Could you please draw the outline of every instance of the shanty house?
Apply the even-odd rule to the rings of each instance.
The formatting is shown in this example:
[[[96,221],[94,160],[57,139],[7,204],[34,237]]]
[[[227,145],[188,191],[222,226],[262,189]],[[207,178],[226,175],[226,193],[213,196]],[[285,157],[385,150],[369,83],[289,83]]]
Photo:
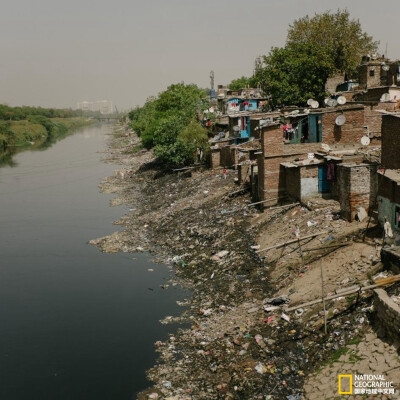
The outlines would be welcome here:
[[[400,149],[400,114],[388,114],[382,116],[382,159],[381,163],[382,169],[378,171],[379,175],[378,192],[377,201],[378,199],[378,218],[380,223],[383,224],[385,218],[389,221],[394,231],[400,233],[400,159],[399,155]]]

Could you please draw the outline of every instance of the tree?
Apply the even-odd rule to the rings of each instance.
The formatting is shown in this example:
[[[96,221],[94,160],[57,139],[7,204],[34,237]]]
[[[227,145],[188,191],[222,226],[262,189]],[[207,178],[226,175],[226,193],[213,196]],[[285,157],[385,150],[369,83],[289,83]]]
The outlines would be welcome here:
[[[208,103],[206,91],[199,88],[195,85],[173,84],[168,87],[166,91],[160,93],[157,98],[152,97],[148,99],[143,107],[136,108],[129,113],[132,129],[141,137],[143,146],[149,149],[154,147],[154,154],[164,163],[170,165],[182,165],[193,162],[196,149],[200,143],[204,148],[204,131],[200,132],[201,126],[195,121],[200,113],[208,107]],[[192,124],[197,125],[196,129]],[[191,130],[187,131],[190,126]]]
[[[335,14],[328,11],[321,14],[316,14],[312,17],[306,16],[295,21],[289,27],[286,44],[290,46],[293,45],[309,45],[318,49],[322,49],[332,67],[333,71],[337,72],[346,73],[351,76],[355,74],[362,56],[377,51],[379,43],[362,30],[359,20],[351,19],[349,11],[338,9]]]
[[[228,86],[229,90],[238,90],[249,87],[253,88],[257,86],[258,82],[255,76],[249,77],[242,76],[242,77],[232,80]]]
[[[292,44],[282,48],[272,48],[269,54],[263,58],[263,66],[257,71],[257,77],[260,82],[263,89],[270,97],[269,103],[272,108],[284,105],[301,104],[305,105],[309,98],[313,98],[321,101],[325,95],[325,83],[332,70],[323,48],[316,48],[309,44]]]

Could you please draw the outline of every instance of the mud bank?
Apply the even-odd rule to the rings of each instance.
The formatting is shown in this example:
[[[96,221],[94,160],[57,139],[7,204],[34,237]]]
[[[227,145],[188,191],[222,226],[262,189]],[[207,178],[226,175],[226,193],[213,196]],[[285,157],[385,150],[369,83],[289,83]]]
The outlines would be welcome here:
[[[115,175],[104,180],[101,185],[102,191],[117,194],[113,204],[129,204],[130,212],[115,223],[123,226],[125,230],[90,242],[107,252],[150,251],[157,260],[174,266],[176,277],[165,286],[178,284],[192,290],[193,297],[183,304],[189,307],[178,317],[166,317],[162,323],[179,321],[189,323],[191,328],[181,329],[166,342],[157,342],[155,346],[160,355],[160,362],[147,372],[154,386],[140,395],[139,399],[201,400],[208,399],[308,399],[316,389],[315,378],[325,366],[338,361],[347,345],[362,342],[370,331],[373,312],[372,293],[367,291],[357,296],[343,296],[326,303],[327,335],[324,331],[324,313],[321,303],[286,314],[283,307],[321,298],[320,261],[326,263],[326,293],[331,294],[336,289],[366,282],[380,270],[377,245],[374,230],[362,241],[366,223],[350,224],[340,219],[333,203],[312,204],[307,208],[297,205],[260,212],[253,207],[247,207],[250,201],[248,193],[237,193],[236,171],[230,169],[225,176],[221,171],[202,168],[168,173],[155,163],[152,153],[140,148],[140,140],[132,133],[119,126],[109,145],[109,153],[105,161],[119,165]],[[296,228],[304,236],[324,232],[302,243],[302,259],[297,244],[264,252],[259,250],[293,239]],[[328,247],[337,244],[345,246],[314,251],[315,247]],[[398,362],[398,357],[390,358],[391,366]],[[325,393],[325,398],[335,398],[335,393]]]

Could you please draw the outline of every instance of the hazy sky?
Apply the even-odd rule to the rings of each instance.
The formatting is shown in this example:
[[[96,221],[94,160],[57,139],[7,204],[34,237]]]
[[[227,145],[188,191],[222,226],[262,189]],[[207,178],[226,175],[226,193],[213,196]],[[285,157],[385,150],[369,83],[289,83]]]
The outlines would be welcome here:
[[[381,42],[381,52],[388,42],[389,58],[400,58],[399,24],[400,0],[271,0],[74,0],[2,0],[0,18],[0,103],[64,107],[75,107],[78,101],[110,99],[120,108],[129,108],[143,103],[148,96],[155,94],[175,82],[195,83],[203,87],[209,86],[209,71],[214,69],[216,83],[227,83],[234,78],[251,74],[255,57],[267,53],[271,46],[284,46],[288,24],[298,17],[330,9],[347,8],[353,17],[360,19],[363,28]]]

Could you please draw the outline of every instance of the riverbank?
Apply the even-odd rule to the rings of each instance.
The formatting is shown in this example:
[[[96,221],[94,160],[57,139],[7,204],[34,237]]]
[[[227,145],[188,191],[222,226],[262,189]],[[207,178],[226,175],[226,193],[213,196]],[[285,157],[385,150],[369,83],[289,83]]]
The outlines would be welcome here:
[[[92,124],[93,120],[81,117],[72,117],[70,118],[45,118],[43,123],[38,119],[15,121],[0,121],[0,148],[4,151],[8,149],[21,148],[35,148],[39,147],[47,142],[53,142],[71,133],[77,129]]]
[[[139,399],[309,399],[319,385],[318,376],[325,373],[324,366],[341,361],[350,346],[362,343],[373,334],[371,293],[355,296],[344,296],[326,303],[328,334],[324,333],[324,312],[321,304],[301,308],[299,312],[283,313],[278,307],[284,303],[297,304],[321,297],[320,260],[327,264],[325,291],[331,294],[335,289],[369,281],[381,268],[378,257],[379,250],[372,236],[363,241],[362,233],[367,223],[349,223],[338,218],[334,204],[327,203],[308,208],[295,204],[285,208],[272,208],[261,213],[253,207],[248,207],[250,200],[247,192],[239,191],[235,182],[236,171],[230,170],[224,175],[221,170],[196,169],[172,173],[167,173],[158,167],[151,151],[140,149],[140,139],[120,127],[111,141],[107,161],[121,165],[115,175],[104,180],[101,185],[103,192],[117,194],[112,204],[128,204],[131,212],[115,223],[124,227],[123,231],[91,241],[106,252],[151,251],[159,261],[175,265],[176,279],[165,286],[178,284],[191,289],[193,294],[188,309],[179,317],[166,317],[163,322],[181,321],[191,323],[190,329],[181,329],[166,342],[156,342],[161,362],[147,372],[155,386],[139,395]],[[265,254],[257,251],[291,239],[297,227],[304,236],[323,232],[302,243],[304,266],[297,247],[273,249]],[[312,251],[316,247],[329,246],[333,244],[344,244],[345,248]],[[395,357],[387,362],[400,367],[400,361]],[[324,394],[325,398],[335,398],[336,392]],[[345,369],[351,371],[354,364],[348,362]],[[359,351],[357,361],[366,355]]]

